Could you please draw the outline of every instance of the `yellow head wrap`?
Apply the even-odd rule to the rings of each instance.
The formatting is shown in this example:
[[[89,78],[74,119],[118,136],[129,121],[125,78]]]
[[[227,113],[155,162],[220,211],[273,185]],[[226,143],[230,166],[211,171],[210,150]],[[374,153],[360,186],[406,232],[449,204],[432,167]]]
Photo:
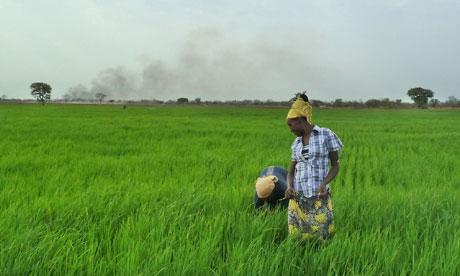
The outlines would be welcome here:
[[[303,117],[307,117],[306,118],[309,124],[312,124],[312,108],[310,104],[299,96],[297,98],[292,105],[287,115],[287,119]]]

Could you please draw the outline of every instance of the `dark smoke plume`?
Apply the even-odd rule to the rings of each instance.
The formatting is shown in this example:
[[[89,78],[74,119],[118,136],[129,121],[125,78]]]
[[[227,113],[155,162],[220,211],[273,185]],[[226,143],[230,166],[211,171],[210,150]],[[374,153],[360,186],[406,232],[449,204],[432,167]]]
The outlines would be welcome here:
[[[135,100],[144,99],[157,99],[166,100],[181,97],[230,100],[239,99],[253,99],[257,97],[252,95],[263,95],[267,98],[277,98],[282,99],[292,93],[321,81],[323,77],[317,70],[314,56],[306,57],[306,53],[298,53],[289,48],[278,46],[260,39],[249,42],[237,42],[229,40],[220,31],[213,29],[201,29],[190,34],[175,64],[169,64],[161,59],[156,59],[149,62],[138,72],[131,71],[121,66],[103,70],[91,83],[89,89],[79,86],[69,89],[69,93],[86,96],[100,92],[106,94],[108,99],[131,99]]]

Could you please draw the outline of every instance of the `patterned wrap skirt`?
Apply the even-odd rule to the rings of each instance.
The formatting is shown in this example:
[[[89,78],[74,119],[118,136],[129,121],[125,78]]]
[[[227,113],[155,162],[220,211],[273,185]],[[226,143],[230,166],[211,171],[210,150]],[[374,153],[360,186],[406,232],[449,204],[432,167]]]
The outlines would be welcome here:
[[[289,200],[288,215],[288,226],[289,234],[298,238],[303,241],[310,240],[317,240],[324,241],[332,238],[335,232],[335,228],[333,218],[333,211],[332,202],[330,194],[326,197],[322,198],[307,198],[298,192],[294,192],[294,197]]]

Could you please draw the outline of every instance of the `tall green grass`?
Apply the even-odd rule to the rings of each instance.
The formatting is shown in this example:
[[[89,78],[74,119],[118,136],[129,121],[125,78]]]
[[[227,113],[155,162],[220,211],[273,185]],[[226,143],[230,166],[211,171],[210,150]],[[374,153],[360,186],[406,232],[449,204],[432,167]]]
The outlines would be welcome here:
[[[0,105],[0,274],[95,274],[99,275],[124,274],[162,275],[179,274],[219,275],[286,274],[413,274],[460,275],[460,158],[460,110],[315,110],[313,119],[316,124],[333,129],[345,144],[341,157],[341,171],[332,185],[337,233],[330,243],[320,248],[310,245],[301,245],[287,238],[287,211],[254,212],[252,205],[254,181],[260,170],[269,165],[289,166],[291,135],[285,123],[286,110],[236,107],[129,107],[125,110],[118,106],[28,105]]]

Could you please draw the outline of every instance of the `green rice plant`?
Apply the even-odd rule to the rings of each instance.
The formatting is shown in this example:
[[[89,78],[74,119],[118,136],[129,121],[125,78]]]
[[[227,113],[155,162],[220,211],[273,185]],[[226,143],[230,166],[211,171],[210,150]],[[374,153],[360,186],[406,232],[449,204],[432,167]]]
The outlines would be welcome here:
[[[314,123],[334,130],[346,145],[340,154],[341,166],[339,174],[332,184],[337,233],[329,243],[320,247],[309,244],[300,244],[287,236],[287,214],[285,210],[255,212],[253,208],[254,182],[260,170],[269,165],[289,166],[290,146],[294,138],[286,126],[286,109],[275,108],[163,106],[127,107],[100,105],[4,105],[0,108],[0,275],[22,274],[171,275],[334,274],[396,274],[455,275],[460,273],[460,217],[460,161],[457,157],[460,152],[460,112],[456,110],[366,110],[340,109],[314,110]]]

